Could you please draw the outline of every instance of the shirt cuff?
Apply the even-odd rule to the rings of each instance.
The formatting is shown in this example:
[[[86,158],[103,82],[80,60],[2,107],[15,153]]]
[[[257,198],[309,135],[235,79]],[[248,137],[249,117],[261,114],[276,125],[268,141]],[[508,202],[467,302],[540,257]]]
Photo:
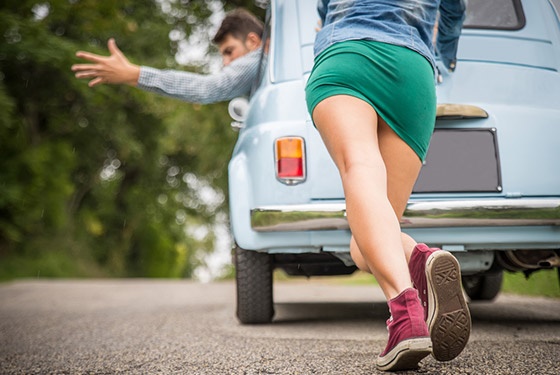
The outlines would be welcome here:
[[[159,72],[159,70],[154,68],[143,66],[140,67],[140,72],[138,80],[138,87],[142,88],[145,87],[153,87],[154,82],[157,78],[157,76]]]

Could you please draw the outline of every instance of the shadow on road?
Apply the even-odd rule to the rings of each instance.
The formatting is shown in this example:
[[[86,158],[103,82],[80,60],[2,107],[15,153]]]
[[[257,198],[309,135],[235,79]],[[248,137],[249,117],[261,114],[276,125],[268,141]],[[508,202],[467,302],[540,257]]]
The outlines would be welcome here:
[[[369,302],[347,303],[326,302],[314,303],[300,303],[279,303],[275,304],[275,318],[273,324],[285,324],[317,322],[329,322],[334,321],[341,322],[350,321],[352,322],[378,320],[385,321],[389,316],[389,312],[386,303],[373,303]]]
[[[273,324],[288,324],[316,322],[314,323],[335,321],[342,322],[375,321],[384,322],[389,316],[387,305],[383,302],[292,302],[275,304],[275,318]],[[542,301],[538,310],[531,306],[531,302],[526,300],[522,297],[506,297],[494,302],[477,302],[469,304],[473,323],[501,323],[509,325],[514,324],[560,324],[560,300],[554,300]]]
[[[509,325],[516,324],[533,324],[537,325],[544,324],[560,324],[560,300],[542,300],[538,303],[525,301],[522,297],[511,297],[506,300],[502,299],[495,302],[480,302],[470,303],[469,306],[471,313],[473,324],[479,323],[500,323]],[[539,308],[534,308],[536,304]]]

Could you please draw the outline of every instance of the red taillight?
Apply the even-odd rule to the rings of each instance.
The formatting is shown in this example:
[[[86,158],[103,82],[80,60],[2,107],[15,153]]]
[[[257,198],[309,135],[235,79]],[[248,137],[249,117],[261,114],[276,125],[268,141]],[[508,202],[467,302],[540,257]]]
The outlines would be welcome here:
[[[278,179],[287,184],[295,184],[305,180],[305,155],[304,142],[303,138],[297,137],[284,137],[276,140],[275,148],[276,168],[276,174]]]
[[[293,177],[299,178],[303,177],[303,164],[302,159],[290,158],[286,158],[278,160],[277,165],[278,177],[281,178],[295,178]]]

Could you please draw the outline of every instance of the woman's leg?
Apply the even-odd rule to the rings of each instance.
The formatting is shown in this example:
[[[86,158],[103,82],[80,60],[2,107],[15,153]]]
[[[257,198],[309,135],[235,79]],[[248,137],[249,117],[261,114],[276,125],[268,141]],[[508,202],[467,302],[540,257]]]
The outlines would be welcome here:
[[[372,272],[368,267],[352,235],[350,245],[350,250],[351,256],[358,269],[365,272],[372,273]],[[401,231],[401,238],[403,250],[405,251],[405,257],[409,263],[413,250],[417,243],[414,239],[407,234]]]
[[[389,335],[386,347],[378,357],[376,363],[378,370],[389,371],[417,368],[420,361],[431,352],[432,345],[417,290],[413,289],[401,235],[399,221],[394,209],[401,206],[401,196],[405,196],[406,188],[392,193],[388,191],[389,171],[388,166],[392,169],[395,162],[385,162],[382,152],[391,142],[383,124],[378,121],[378,115],[370,104],[351,96],[339,95],[326,98],[316,106],[313,112],[313,118],[327,148],[340,172],[345,195],[348,220],[353,234],[354,247],[358,249],[367,268],[372,271],[387,298],[391,317],[387,322]],[[398,175],[403,182],[410,179],[404,175],[414,170],[413,165],[405,160]],[[389,158],[399,156],[398,149],[390,152]],[[418,157],[415,164],[419,164]]]
[[[441,361],[448,361],[458,356],[463,350],[467,344],[470,336],[471,324],[470,314],[461,289],[459,264],[451,254],[437,249],[431,249],[424,245],[417,246],[413,239],[402,232],[401,237],[403,248],[415,286],[418,290],[424,308],[424,317],[428,322],[433,348],[432,356]],[[403,213],[420,167],[419,160],[408,147],[387,125],[380,121],[378,127],[378,139],[380,151],[384,161],[387,172],[388,196],[396,216],[400,219]],[[362,269],[370,272],[374,270],[368,261],[367,254],[360,250],[356,242],[352,240],[351,249],[353,258],[358,266]]]
[[[378,115],[368,103],[351,96],[340,95],[326,98],[314,108],[313,119],[328,150],[339,170],[344,188],[348,218],[353,237],[365,264],[372,271],[389,301],[407,288],[411,287],[411,281],[400,231],[399,218],[395,212],[402,214],[421,165],[420,161],[414,152],[383,122],[378,120]]]
[[[387,170],[387,183],[388,197],[399,222],[406,208],[407,203],[422,165],[416,153],[387,125],[383,119],[378,118],[378,129],[379,148]],[[367,266],[353,238],[350,247],[352,257],[359,269],[366,272],[372,273]],[[409,261],[413,249],[417,243],[410,236],[405,233],[401,232],[401,240],[407,261]]]

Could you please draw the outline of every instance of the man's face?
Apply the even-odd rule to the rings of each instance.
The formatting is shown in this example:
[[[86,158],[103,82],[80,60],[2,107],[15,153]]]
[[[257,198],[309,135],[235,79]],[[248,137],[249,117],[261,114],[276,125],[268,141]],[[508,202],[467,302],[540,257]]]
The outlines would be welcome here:
[[[249,37],[245,42],[232,36],[228,34],[225,37],[222,43],[219,44],[219,50],[222,56],[224,66],[228,65],[234,60],[242,56],[255,49],[254,43]]]

